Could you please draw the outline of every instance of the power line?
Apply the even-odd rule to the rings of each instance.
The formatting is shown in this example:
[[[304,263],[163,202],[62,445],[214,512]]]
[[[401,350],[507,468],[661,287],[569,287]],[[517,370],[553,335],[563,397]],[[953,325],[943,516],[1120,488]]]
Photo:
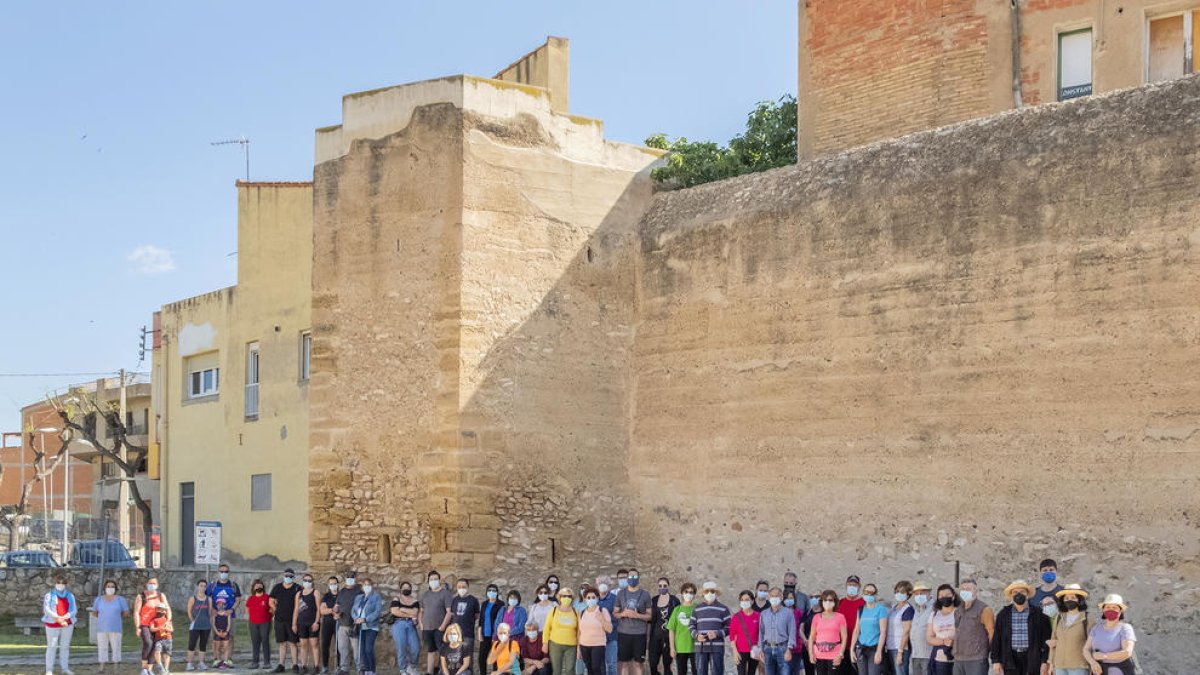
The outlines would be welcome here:
[[[13,378],[26,377],[32,378],[37,377],[82,377],[112,375],[117,375],[122,371],[117,370],[113,371],[91,372],[59,373],[0,373],[0,377],[9,377]],[[149,371],[130,371],[126,370],[126,375],[148,375]]]

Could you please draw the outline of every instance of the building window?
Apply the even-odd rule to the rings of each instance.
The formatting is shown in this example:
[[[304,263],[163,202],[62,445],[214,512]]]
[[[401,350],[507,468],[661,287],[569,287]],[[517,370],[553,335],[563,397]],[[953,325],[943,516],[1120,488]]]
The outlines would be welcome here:
[[[189,398],[195,398],[212,395],[219,393],[219,367],[211,367],[191,371],[189,379]]]
[[[300,381],[309,381],[311,369],[312,336],[310,331],[301,332],[300,343],[300,360],[299,377]]]
[[[1169,15],[1153,17],[1148,21],[1147,32],[1147,54],[1146,77],[1148,82],[1156,82],[1178,78],[1195,72],[1200,71],[1200,57],[1195,48],[1196,42],[1200,40],[1200,11],[1188,11]]]
[[[250,419],[257,419],[259,412],[259,394],[260,372],[259,342],[252,342],[247,345],[245,400],[245,418]]]
[[[1093,91],[1092,50],[1092,32],[1091,27],[1058,34],[1058,101],[1091,95]]]
[[[256,474],[251,476],[251,511],[269,511],[272,507],[272,474]]]

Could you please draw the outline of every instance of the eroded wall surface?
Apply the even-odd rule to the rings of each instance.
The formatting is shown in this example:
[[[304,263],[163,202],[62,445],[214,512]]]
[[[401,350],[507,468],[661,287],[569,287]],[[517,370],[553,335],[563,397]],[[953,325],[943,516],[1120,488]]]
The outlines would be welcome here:
[[[982,583],[993,606],[1004,583],[1033,576],[1043,556],[1060,559],[1062,577],[1092,590],[1093,606],[1105,592],[1125,594],[1154,672],[1188,672],[1200,652],[1194,640],[1200,582],[1196,521],[1200,459],[1200,78],[1174,84],[1008,114],[792,167],[658,196],[642,225],[633,379],[635,391],[629,474],[637,492],[637,560],[684,579],[716,578],[732,589],[796,568],[804,589],[839,588],[850,571],[887,589],[899,579],[953,580],[955,560]]]

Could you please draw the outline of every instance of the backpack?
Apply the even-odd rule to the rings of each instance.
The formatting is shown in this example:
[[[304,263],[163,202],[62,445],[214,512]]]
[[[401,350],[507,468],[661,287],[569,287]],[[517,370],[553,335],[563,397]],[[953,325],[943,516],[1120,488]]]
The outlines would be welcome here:
[[[142,605],[139,611],[138,622],[138,626],[150,626],[156,616],[158,604],[158,596],[157,592],[155,600],[152,604],[147,597],[144,591],[138,594],[142,601]]]

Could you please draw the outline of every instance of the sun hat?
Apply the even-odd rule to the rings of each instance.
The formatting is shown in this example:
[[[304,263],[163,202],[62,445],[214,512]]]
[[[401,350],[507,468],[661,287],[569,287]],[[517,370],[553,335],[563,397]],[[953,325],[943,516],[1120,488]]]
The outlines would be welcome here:
[[[722,592],[716,582],[712,581],[706,581],[703,585],[702,591],[706,593],[711,591],[719,595]]]
[[[923,581],[917,581],[913,583],[913,591],[923,590],[928,591],[933,590],[928,583]]]
[[[1109,605],[1115,605],[1120,607],[1122,611],[1127,610],[1127,606],[1124,601],[1122,596],[1118,594],[1108,594],[1100,605],[1101,608]]]
[[[1067,584],[1063,589],[1055,593],[1055,596],[1060,598],[1069,595],[1077,595],[1084,598],[1088,597],[1088,593],[1082,588],[1080,584]]]
[[[1023,580],[1018,580],[1009,584],[1004,590],[1004,595],[1011,599],[1017,590],[1026,590],[1026,596],[1031,596],[1035,593],[1033,587],[1028,583]]]

